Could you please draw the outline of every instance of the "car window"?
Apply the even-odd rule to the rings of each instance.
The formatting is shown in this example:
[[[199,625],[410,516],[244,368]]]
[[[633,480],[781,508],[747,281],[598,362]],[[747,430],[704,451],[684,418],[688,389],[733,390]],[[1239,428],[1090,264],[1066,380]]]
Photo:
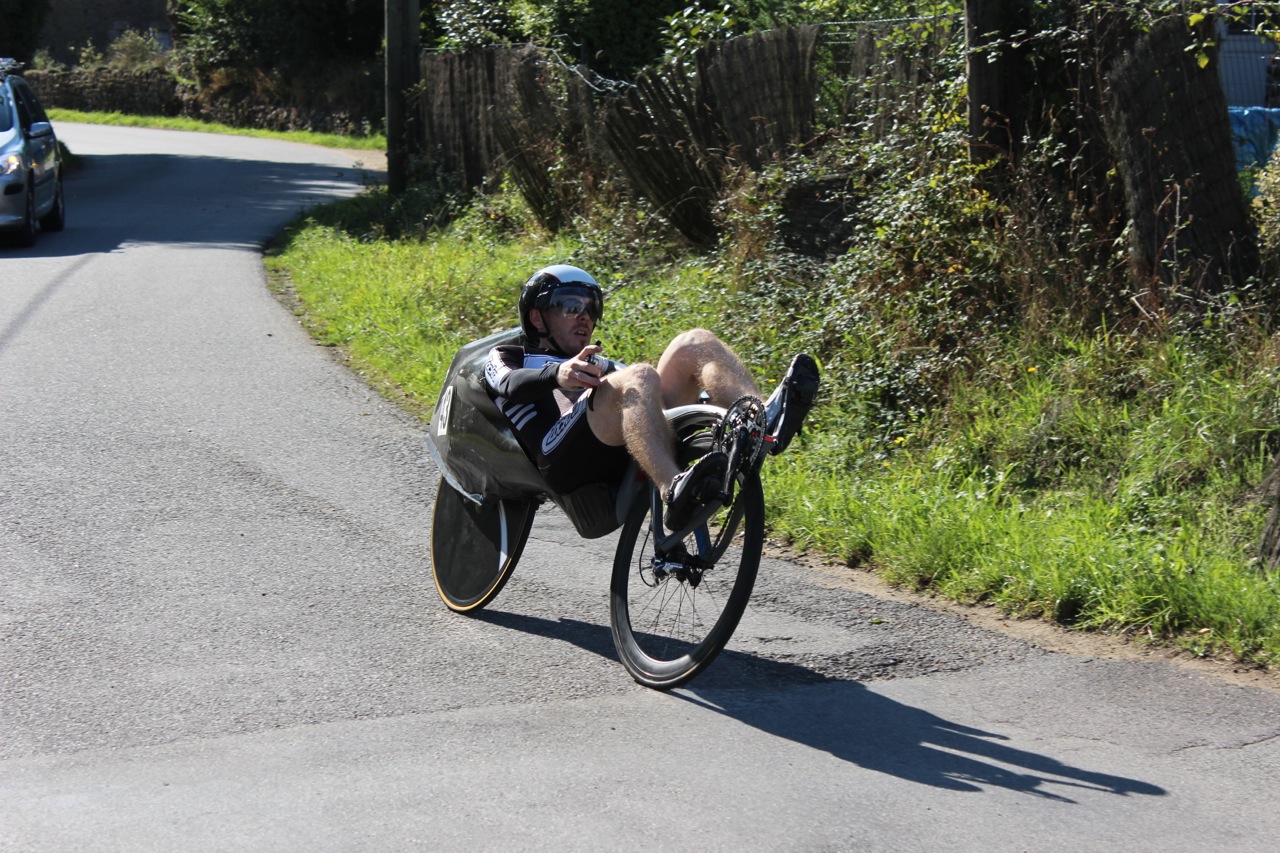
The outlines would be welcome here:
[[[0,132],[10,131],[13,126],[13,110],[10,104],[7,89],[0,82]]]
[[[35,95],[23,79],[17,78],[12,81],[15,95],[18,102],[19,113],[24,129],[28,129],[33,122],[48,121],[47,116]]]
[[[31,122],[30,113],[21,97],[17,95],[16,88],[12,91],[15,97],[13,101],[16,113],[18,124],[25,133],[30,126]]]

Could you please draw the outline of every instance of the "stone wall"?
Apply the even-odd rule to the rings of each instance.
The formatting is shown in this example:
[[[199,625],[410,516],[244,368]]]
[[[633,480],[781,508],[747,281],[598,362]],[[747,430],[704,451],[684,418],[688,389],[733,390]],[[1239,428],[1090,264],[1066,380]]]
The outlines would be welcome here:
[[[218,92],[198,91],[194,86],[181,84],[165,71],[72,70],[66,71],[28,71],[23,74],[46,107],[95,112],[118,112],[132,115],[181,116],[238,127],[283,131],[296,130],[361,135],[381,126],[383,113],[382,81],[377,74],[361,74],[351,71],[333,78],[341,83],[330,88],[308,87],[296,96],[277,99],[267,98],[245,87],[228,87]]]
[[[33,70],[23,74],[46,108],[60,108],[91,112],[117,112],[134,115],[177,116],[184,114],[184,103],[179,84],[165,71],[124,72],[39,71]]]

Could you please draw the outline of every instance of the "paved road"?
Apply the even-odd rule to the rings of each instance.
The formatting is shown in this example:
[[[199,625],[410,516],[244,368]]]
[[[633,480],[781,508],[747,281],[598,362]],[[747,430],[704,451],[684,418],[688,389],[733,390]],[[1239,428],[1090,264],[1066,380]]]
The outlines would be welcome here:
[[[490,612],[473,620],[449,614],[437,601],[426,570],[427,525],[436,476],[421,447],[422,426],[376,397],[305,335],[264,286],[258,246],[296,210],[359,186],[348,157],[307,147],[237,138],[66,125],[62,135],[88,163],[68,184],[69,228],[26,250],[0,248],[0,851],[527,850],[1261,851],[1276,849],[1280,692],[1226,684],[1165,665],[1060,656],[938,613],[856,593],[821,571],[768,561],[753,605],[729,651],[691,688],[663,695],[634,686],[614,659],[607,624],[607,569],[611,540],[583,542],[552,512],[539,520],[520,569]]]

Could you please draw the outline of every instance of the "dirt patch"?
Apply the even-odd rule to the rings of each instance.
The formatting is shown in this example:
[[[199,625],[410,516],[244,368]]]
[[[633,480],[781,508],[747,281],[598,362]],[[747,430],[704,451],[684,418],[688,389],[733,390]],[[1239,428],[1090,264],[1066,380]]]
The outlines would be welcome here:
[[[383,175],[387,172],[387,155],[384,150],[368,149],[340,149],[342,153],[349,155],[353,161],[353,167]]]
[[[1164,662],[1235,684],[1280,691],[1280,670],[1260,668],[1228,660],[1198,657],[1183,650],[1126,636],[1068,630],[1040,619],[1010,617],[991,605],[967,605],[930,595],[915,593],[889,584],[873,572],[849,567],[788,550],[782,543],[770,541],[768,547],[771,555],[806,567],[815,582],[829,587],[851,590],[879,598],[918,606],[956,616],[975,626],[1003,633],[1049,651],[1076,656],[1116,660]]]

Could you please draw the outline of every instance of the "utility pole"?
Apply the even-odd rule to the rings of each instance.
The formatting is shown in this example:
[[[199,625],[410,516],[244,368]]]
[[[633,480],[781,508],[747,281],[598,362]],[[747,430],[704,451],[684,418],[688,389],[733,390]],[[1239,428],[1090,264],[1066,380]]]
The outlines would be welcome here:
[[[404,193],[408,183],[409,156],[417,147],[417,122],[411,113],[409,92],[420,80],[419,34],[420,28],[420,0],[385,0],[385,87],[388,176],[388,190],[393,195]]]
[[[968,91],[968,116],[971,162],[986,163],[1005,154],[1013,154],[1011,132],[1017,133],[1011,126],[1017,112],[1010,98],[1008,78],[1012,63],[1010,45],[1002,43],[1012,30],[1010,0],[965,0]]]

